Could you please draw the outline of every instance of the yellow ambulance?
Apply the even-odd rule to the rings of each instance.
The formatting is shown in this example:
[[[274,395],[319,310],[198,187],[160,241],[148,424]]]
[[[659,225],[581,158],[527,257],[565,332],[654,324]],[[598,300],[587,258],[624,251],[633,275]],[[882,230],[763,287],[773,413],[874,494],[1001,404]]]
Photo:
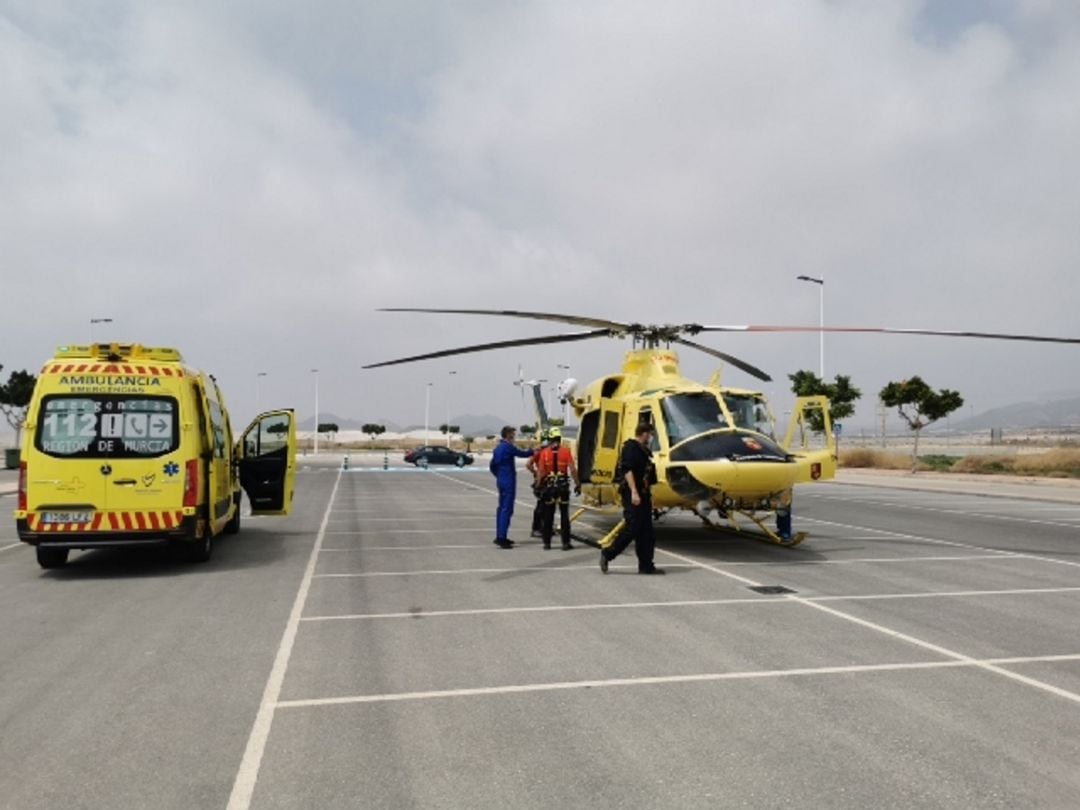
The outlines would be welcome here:
[[[36,547],[38,563],[45,569],[64,566],[72,549],[174,544],[192,562],[209,560],[216,535],[240,531],[241,488],[248,494],[252,515],[287,515],[291,509],[295,477],[296,418],[292,409],[261,413],[235,442],[220,389],[212,376],[185,365],[177,349],[114,343],[61,347],[41,370],[28,411],[20,460],[16,524],[20,539]]]

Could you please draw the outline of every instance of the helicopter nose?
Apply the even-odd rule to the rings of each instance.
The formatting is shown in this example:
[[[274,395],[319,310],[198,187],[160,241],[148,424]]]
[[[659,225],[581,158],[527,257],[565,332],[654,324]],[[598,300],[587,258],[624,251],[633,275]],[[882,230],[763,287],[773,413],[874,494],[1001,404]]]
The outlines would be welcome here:
[[[762,497],[788,489],[795,483],[798,472],[798,466],[792,463],[753,461],[733,461],[727,459],[687,462],[669,466],[667,470],[668,484],[680,497],[706,499],[720,493],[736,497]]]

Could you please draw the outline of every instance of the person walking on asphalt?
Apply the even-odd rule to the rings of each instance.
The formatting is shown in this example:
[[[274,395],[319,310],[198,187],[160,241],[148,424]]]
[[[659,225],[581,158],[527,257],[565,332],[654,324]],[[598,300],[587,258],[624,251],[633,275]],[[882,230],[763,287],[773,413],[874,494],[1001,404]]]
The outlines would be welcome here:
[[[496,515],[496,536],[494,543],[501,549],[512,549],[514,544],[508,536],[516,494],[516,468],[515,459],[531,457],[534,453],[533,449],[523,450],[514,445],[516,430],[510,426],[504,426],[501,431],[501,440],[494,450],[489,467],[496,478],[498,493],[498,505]]]
[[[640,422],[635,429],[635,438],[624,442],[617,468],[622,479],[618,482],[620,495],[623,503],[624,527],[609,547],[601,550],[599,563],[602,572],[607,574],[609,562],[617,557],[633,540],[638,561],[638,573],[648,575],[664,574],[663,569],[657,568],[654,563],[655,540],[650,489],[655,480],[655,470],[649,445],[655,427],[647,422]]]

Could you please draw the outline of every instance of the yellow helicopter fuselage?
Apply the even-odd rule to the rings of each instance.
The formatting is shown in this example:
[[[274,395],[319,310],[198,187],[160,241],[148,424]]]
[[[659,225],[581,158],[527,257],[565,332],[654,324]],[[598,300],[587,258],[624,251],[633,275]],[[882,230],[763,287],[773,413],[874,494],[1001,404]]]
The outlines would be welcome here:
[[[652,450],[658,481],[652,492],[654,507],[750,511],[774,510],[789,503],[794,483],[833,478],[836,466],[835,446],[828,431],[825,448],[791,450],[792,429],[783,446],[775,439],[775,423],[763,393],[700,383],[682,377],[677,353],[669,349],[642,349],[627,352],[621,372],[596,380],[579,393],[567,397],[580,423],[577,445],[578,464],[586,503],[598,506],[618,503],[616,468],[623,443],[634,436],[636,424],[649,421],[654,427]],[[827,416],[827,402],[803,403],[823,407]],[[801,420],[802,409],[797,407],[793,420]]]

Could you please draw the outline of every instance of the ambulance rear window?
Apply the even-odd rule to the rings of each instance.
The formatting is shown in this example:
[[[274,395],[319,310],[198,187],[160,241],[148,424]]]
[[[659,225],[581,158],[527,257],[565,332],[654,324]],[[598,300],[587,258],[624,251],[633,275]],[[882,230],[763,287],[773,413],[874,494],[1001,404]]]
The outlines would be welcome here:
[[[35,445],[42,453],[58,458],[144,458],[161,456],[176,450],[179,443],[178,403],[173,397],[156,397],[92,394],[88,395],[57,395],[44,398],[38,418]]]

